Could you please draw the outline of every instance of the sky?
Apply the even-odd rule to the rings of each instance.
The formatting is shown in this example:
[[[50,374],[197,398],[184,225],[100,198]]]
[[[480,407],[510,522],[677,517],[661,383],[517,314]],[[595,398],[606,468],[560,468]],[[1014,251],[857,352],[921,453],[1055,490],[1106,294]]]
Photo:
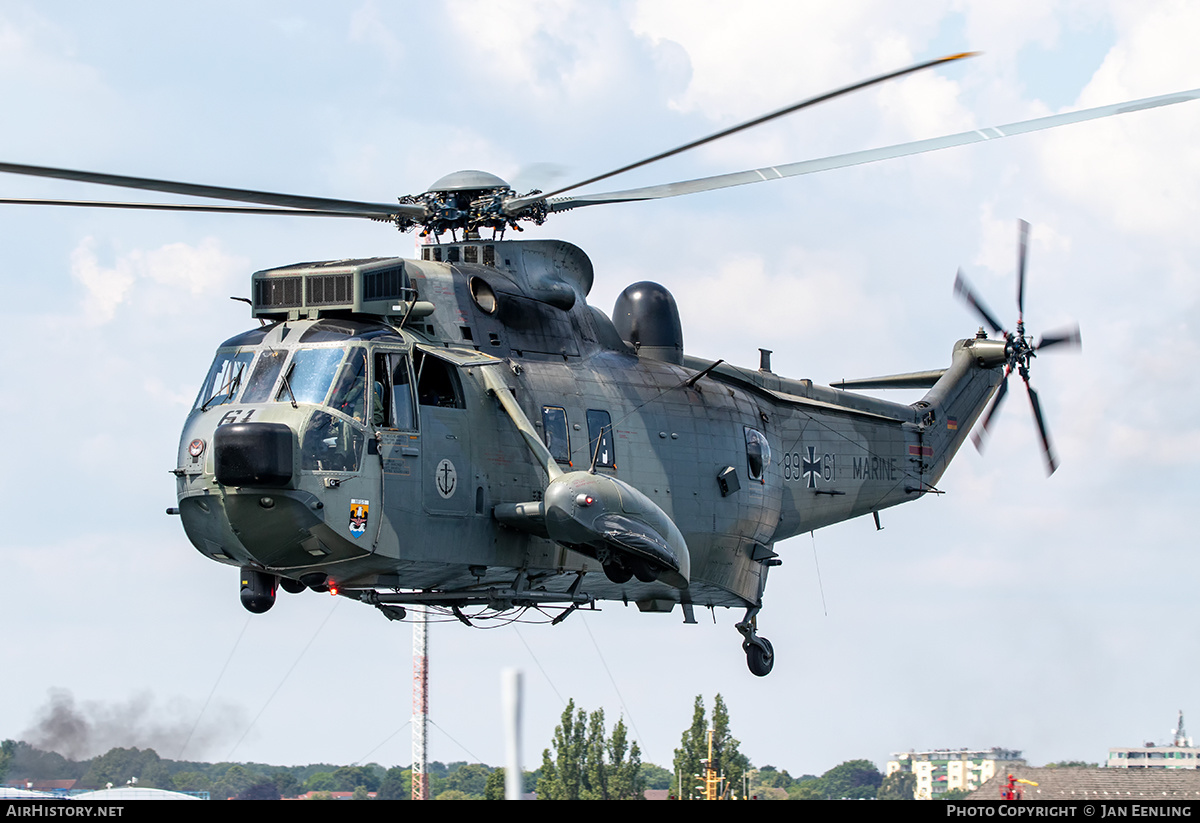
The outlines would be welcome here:
[[[442,622],[431,626],[429,759],[501,764],[500,674],[513,666],[525,676],[523,762],[535,768],[567,701],[627,720],[647,760],[669,766],[698,694],[727,700],[734,734],[753,763],[816,775],[849,758],[886,762],[892,752],[952,747],[1021,749],[1034,765],[1060,760],[1104,761],[1108,747],[1167,740],[1180,708],[1200,721],[1200,566],[1192,528],[1200,434],[1195,327],[1200,265],[1200,102],[932,154],[666,201],[577,209],[523,235],[566,239],[589,252],[597,274],[589,301],[607,312],[625,285],[648,278],[668,286],[681,307],[687,353],[756,367],[759,347],[773,350],[774,372],[818,382],[945,367],[954,341],[974,334],[979,321],[951,295],[959,266],[1005,323],[1014,323],[1017,220],[1032,223],[1025,322],[1034,334],[1080,323],[1082,353],[1047,352],[1032,370],[1062,468],[1047,479],[1024,391],[1012,392],[983,455],[965,447],[932,496],[882,513],[882,532],[867,517],[779,543],[758,628],[776,649],[775,671],[763,680],[747,672],[732,609],[698,614],[699,625],[610,603],[554,626],[526,624],[483,630]],[[1199,87],[1200,8],[1182,1],[845,3],[589,2],[554,0],[424,3],[210,2],[201,10],[164,4],[0,1],[0,160],[376,202],[418,192],[453,169],[484,168],[524,190],[579,180],[814,94],[938,55],[977,49],[982,55],[848,97],[601,184],[604,191],[802,160]],[[256,324],[231,296],[248,296],[251,271],[306,260],[413,254],[413,237],[366,221],[3,206],[0,223],[4,291],[0,558],[10,583],[1,602],[0,738],[24,738],[81,757],[118,745],[154,746],[162,757],[288,763],[410,762],[411,630],[343,597],[283,594],[271,612],[252,617],[238,604],[238,573],[197,553],[166,509],[175,504],[173,468],[180,429],[218,343]],[[75,184],[2,175],[0,197],[164,199]],[[75,736],[52,737],[53,713],[82,720]]]

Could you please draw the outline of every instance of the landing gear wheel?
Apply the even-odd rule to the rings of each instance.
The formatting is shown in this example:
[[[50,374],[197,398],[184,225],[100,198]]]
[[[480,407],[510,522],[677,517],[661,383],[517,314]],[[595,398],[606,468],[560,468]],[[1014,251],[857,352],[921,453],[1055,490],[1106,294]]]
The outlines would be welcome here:
[[[633,574],[632,570],[618,563],[612,562],[603,565],[603,569],[606,576],[610,581],[616,584],[622,584],[628,582]]]
[[[629,559],[629,564],[633,574],[640,581],[644,583],[650,583],[655,582],[658,578],[658,571],[645,561],[640,559]]]
[[[298,594],[305,591],[308,587],[300,581],[284,577],[279,578],[279,587],[283,589],[290,594]]]
[[[749,642],[745,644],[748,668],[755,676],[764,677],[772,671],[774,662],[773,645],[765,638],[758,638],[762,645],[760,646]]]

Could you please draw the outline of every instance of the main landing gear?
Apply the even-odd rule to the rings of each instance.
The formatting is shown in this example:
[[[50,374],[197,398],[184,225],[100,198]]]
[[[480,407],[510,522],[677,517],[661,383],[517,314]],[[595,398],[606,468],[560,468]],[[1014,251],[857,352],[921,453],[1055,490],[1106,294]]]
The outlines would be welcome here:
[[[734,625],[744,638],[742,645],[747,657],[747,665],[749,669],[755,676],[763,677],[770,673],[774,664],[774,656],[772,644],[765,638],[758,636],[756,631],[757,623],[757,615],[761,607],[755,606],[747,609],[747,614],[743,621]]]

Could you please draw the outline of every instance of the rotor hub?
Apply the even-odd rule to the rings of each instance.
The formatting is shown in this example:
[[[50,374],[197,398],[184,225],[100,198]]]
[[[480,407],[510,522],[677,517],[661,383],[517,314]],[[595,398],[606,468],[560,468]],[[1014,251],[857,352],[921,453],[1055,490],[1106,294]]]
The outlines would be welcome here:
[[[420,235],[438,238],[448,230],[456,240],[459,230],[466,236],[476,234],[482,229],[490,229],[501,236],[509,227],[521,231],[518,221],[529,220],[540,226],[548,213],[544,202],[537,202],[522,209],[516,214],[509,214],[504,203],[517,197],[516,193],[505,180],[493,174],[478,170],[460,170],[439,178],[421,195],[412,195],[401,198],[399,202],[424,205],[426,217],[420,221],[421,229]],[[409,221],[399,227],[404,230],[413,225],[415,221]],[[539,193],[535,190],[524,197]]]

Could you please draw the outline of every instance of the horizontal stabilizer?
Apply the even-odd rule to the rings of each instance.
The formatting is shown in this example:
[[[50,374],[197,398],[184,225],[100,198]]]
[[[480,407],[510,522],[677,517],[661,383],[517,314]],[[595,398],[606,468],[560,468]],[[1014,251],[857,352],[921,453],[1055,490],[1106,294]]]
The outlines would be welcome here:
[[[852,380],[844,380],[830,385],[834,388],[851,390],[856,389],[925,389],[932,388],[945,373],[945,369],[935,370]]]

